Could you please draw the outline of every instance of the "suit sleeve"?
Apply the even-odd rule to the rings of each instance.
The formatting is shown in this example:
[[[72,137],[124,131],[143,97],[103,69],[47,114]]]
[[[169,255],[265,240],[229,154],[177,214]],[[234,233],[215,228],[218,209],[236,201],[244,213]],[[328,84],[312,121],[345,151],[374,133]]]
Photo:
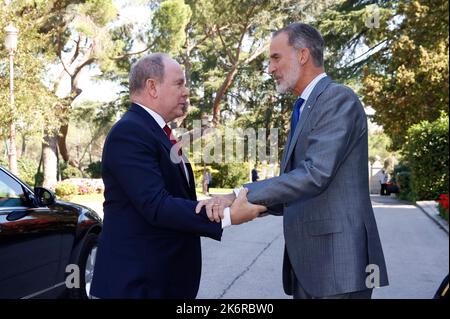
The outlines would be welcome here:
[[[267,207],[267,213],[271,215],[278,216],[282,216],[283,214],[283,206],[282,204],[278,204],[276,205],[272,205],[274,206]]]
[[[222,233],[221,223],[212,222],[208,219],[204,210],[199,214],[195,214],[196,201],[173,197],[166,190],[159,163],[160,150],[153,136],[151,137],[154,142],[148,141],[148,134],[143,137],[142,131],[134,125],[124,122],[118,124],[110,134],[104,156],[106,163],[105,168],[123,190],[124,194],[140,214],[152,225],[178,231],[191,233],[196,235],[209,237],[220,241]]]
[[[363,137],[366,129],[362,124],[365,120],[362,106],[356,96],[350,89],[340,86],[321,96],[317,103],[321,103],[323,108],[312,130],[307,136],[305,141],[308,145],[304,160],[294,163],[295,169],[276,177],[245,185],[249,190],[247,197],[250,202],[266,206],[273,206],[281,204],[286,204],[295,200],[312,198],[318,195],[326,189],[335,175],[337,170],[356,143]]]

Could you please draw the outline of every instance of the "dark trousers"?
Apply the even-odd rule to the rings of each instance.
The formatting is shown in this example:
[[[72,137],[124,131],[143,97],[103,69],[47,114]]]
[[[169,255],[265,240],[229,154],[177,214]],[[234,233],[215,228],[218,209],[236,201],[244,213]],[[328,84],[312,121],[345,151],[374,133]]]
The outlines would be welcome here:
[[[293,285],[293,298],[296,299],[371,299],[373,289],[366,289],[366,290],[347,293],[330,296],[320,297],[314,297],[307,293],[301,284],[297,279],[293,270],[291,270],[292,281]]]
[[[387,188],[387,184],[385,183],[381,184],[380,196],[381,195],[391,195],[388,192]]]

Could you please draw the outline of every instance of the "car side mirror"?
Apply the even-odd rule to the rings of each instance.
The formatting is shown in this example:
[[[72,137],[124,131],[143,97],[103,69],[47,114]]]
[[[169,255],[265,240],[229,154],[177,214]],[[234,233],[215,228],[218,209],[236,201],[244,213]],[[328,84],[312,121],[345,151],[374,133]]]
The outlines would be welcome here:
[[[56,198],[55,194],[51,191],[45,188],[41,187],[35,187],[34,189],[35,197],[40,207],[41,206],[49,206],[54,204],[56,199]]]

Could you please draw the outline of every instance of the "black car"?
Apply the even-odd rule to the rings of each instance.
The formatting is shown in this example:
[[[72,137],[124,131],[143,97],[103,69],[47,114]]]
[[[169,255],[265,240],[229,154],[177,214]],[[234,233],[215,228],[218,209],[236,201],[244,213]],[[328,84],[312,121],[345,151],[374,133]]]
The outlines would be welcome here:
[[[92,210],[83,206],[57,200],[52,192],[44,188],[37,187],[33,189],[5,169],[0,166],[0,298],[88,298],[92,277],[98,238],[102,228],[102,219]]]

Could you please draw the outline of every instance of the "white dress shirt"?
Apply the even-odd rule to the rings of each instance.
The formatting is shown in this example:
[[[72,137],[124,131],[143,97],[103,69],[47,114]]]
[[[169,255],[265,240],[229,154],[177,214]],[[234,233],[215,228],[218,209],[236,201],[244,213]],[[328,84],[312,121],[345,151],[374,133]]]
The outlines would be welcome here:
[[[306,102],[311,94],[313,90],[319,81],[323,78],[327,76],[328,75],[324,72],[316,76],[307,86],[303,91],[300,96],[305,102],[300,109],[300,115],[303,109],[306,104]]]

